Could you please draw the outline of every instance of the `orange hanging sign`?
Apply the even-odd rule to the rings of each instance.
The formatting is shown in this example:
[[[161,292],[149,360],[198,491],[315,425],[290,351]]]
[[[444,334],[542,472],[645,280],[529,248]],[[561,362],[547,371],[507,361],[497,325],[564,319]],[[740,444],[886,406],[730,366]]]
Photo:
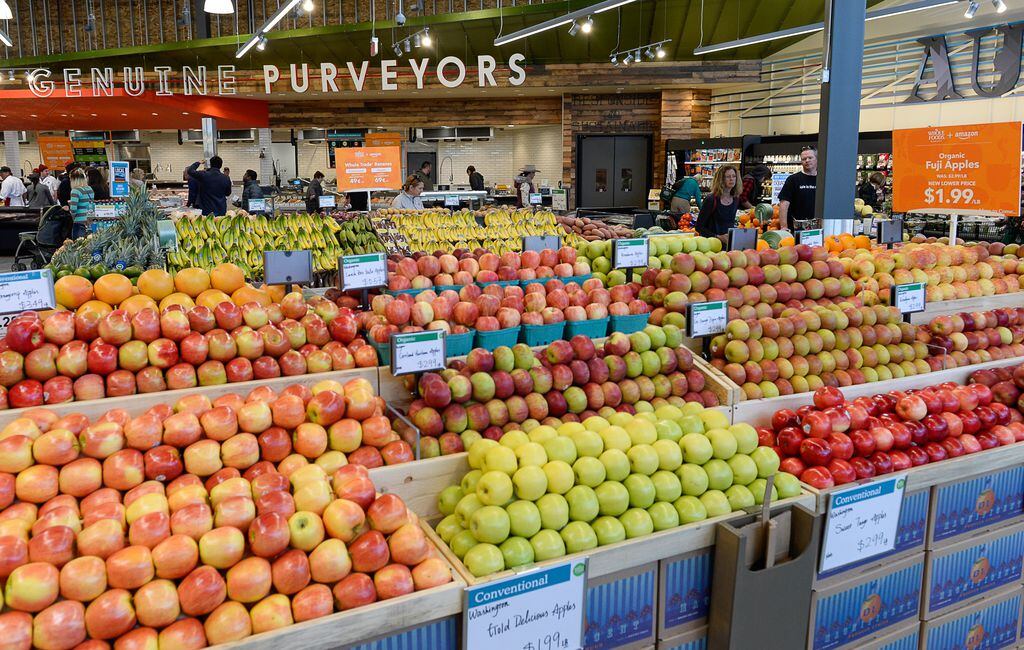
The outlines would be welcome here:
[[[360,147],[335,149],[337,180],[337,188],[339,192],[378,190],[396,190],[402,187],[401,164],[401,147]]]
[[[893,211],[898,213],[919,212],[938,214],[997,214],[1007,216],[1019,216],[1021,212],[1021,160],[1022,122],[1001,123],[893,130]]]
[[[44,165],[51,169],[63,169],[67,163],[74,160],[74,154],[70,138],[57,136],[39,136],[38,141],[38,146],[41,160]]]
[[[384,147],[389,146],[400,147],[403,140],[403,134],[395,132],[370,132],[365,135],[364,143],[366,147]]]

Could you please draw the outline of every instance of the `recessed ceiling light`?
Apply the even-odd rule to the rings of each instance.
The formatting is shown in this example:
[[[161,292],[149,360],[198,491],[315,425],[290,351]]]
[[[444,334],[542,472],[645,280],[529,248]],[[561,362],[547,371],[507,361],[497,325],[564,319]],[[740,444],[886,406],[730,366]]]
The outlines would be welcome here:
[[[93,117],[97,117],[97,114],[93,113],[91,113],[92,118]]]
[[[35,118],[39,117],[36,115],[38,114],[30,114],[30,117]]]
[[[121,116],[125,117],[129,116],[125,113],[121,113]]]
[[[182,112],[182,115],[187,115],[185,116],[189,115],[189,112]]]

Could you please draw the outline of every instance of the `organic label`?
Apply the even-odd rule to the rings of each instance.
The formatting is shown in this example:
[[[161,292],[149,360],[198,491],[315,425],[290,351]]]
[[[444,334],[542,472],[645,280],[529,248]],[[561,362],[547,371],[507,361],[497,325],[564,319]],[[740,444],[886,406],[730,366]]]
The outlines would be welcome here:
[[[908,283],[908,284],[893,285],[893,300],[892,304],[898,308],[901,313],[906,314],[921,312],[925,310],[926,298],[925,283]]]
[[[636,239],[621,239],[613,240],[613,267],[617,269],[628,268],[646,268],[648,264],[649,251],[648,240],[643,238]]]
[[[370,253],[366,254],[343,256],[340,261],[341,277],[341,288],[346,290],[381,287],[387,285],[387,266],[385,253]]]
[[[688,304],[687,335],[692,338],[712,336],[725,332],[728,321],[728,304],[725,300],[716,302],[692,303]]]
[[[336,206],[336,197],[333,195],[321,195],[319,198],[319,208],[332,208]]]
[[[906,473],[879,480],[875,480],[838,491],[830,494],[820,566],[820,572],[830,571],[893,550],[896,542],[896,534],[906,481]]]
[[[407,374],[440,370],[446,368],[446,349],[444,332],[440,330],[391,335],[391,362],[392,374],[396,376]]]

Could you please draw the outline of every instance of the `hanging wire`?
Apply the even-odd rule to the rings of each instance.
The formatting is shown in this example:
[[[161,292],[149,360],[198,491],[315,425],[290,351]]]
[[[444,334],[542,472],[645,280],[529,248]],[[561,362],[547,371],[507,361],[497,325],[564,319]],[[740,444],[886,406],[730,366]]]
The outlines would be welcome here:
[[[704,0],[701,0],[700,13],[700,41],[698,47],[700,47],[703,45],[704,33]]]
[[[499,11],[499,30],[496,39],[502,36],[503,32],[503,4],[502,0],[498,0],[497,4]]]

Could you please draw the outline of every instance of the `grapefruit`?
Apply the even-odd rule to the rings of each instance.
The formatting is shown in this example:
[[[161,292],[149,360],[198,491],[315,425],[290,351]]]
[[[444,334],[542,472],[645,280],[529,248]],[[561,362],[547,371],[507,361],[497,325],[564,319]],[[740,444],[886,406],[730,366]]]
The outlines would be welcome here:
[[[181,305],[186,311],[194,307],[195,303],[190,295],[180,292],[176,292],[169,295],[159,302],[159,311],[161,312],[169,306],[174,304]]]
[[[212,287],[227,294],[231,294],[245,285],[245,278],[244,273],[240,267],[231,263],[223,263],[217,265],[210,273],[210,279]]]
[[[143,293],[132,296],[120,304],[119,308],[125,310],[131,317],[143,309],[149,308],[155,311],[159,312],[157,302],[151,297]]]
[[[265,307],[272,303],[271,297],[265,292],[249,285],[245,285],[230,294],[232,301],[239,307],[249,302],[255,302]]]
[[[200,268],[190,267],[177,272],[174,277],[174,285],[177,292],[183,293],[194,299],[209,288],[210,290],[210,276],[205,270]]]
[[[117,273],[108,273],[99,278],[95,283],[93,288],[95,296],[97,299],[113,306],[118,305],[132,295],[133,287],[131,281],[124,275]]]
[[[142,273],[137,280],[137,286],[140,292],[156,301],[161,300],[175,291],[174,281],[171,275],[167,272],[161,269],[151,269]]]
[[[83,277],[75,275],[70,275],[57,279],[54,285],[55,297],[58,304],[72,310],[76,309],[85,303],[93,297],[93,285],[89,280]]]
[[[113,307],[107,302],[99,300],[89,300],[79,307],[76,313],[81,314],[92,311],[93,312],[98,312],[102,317],[113,311]]]
[[[211,310],[215,309],[221,302],[231,302],[231,297],[223,291],[216,289],[208,289],[200,294],[195,301],[197,305],[205,306]]]

